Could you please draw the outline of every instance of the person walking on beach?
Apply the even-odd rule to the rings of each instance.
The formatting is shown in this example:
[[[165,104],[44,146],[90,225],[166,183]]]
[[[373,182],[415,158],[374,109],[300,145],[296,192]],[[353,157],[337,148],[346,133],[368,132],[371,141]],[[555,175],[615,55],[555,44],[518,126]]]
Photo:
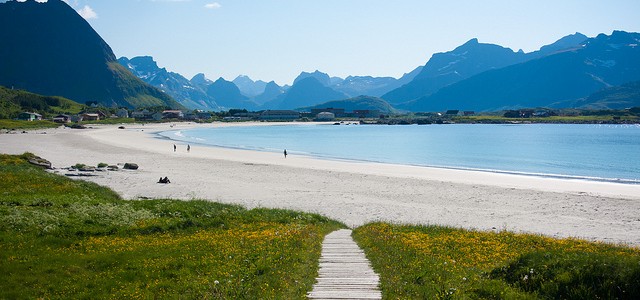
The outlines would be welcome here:
[[[176,152],[176,148],[177,149],[175,144],[173,145],[174,151],[175,152]]]
[[[284,156],[286,159],[287,155],[287,151],[285,148],[284,152]]]
[[[187,152],[190,152],[190,145],[187,145]]]

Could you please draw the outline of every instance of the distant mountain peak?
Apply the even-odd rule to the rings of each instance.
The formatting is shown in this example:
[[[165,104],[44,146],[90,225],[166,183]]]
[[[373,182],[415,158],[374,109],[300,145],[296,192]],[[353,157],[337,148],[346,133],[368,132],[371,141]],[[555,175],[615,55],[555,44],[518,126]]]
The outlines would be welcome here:
[[[477,38],[473,38],[471,39],[465,43],[464,42],[463,46],[468,45],[475,45],[479,44],[479,40]]]
[[[186,107],[192,109],[217,109],[218,107],[214,100],[207,96],[204,90],[209,83],[205,82],[201,85],[189,80],[178,73],[170,72],[165,68],[159,68],[154,60],[151,56],[142,56],[129,59],[122,57],[118,60],[122,66],[126,67],[135,75],[147,83],[152,85],[160,89],[171,96],[180,103]]]
[[[569,48],[574,48],[584,42],[588,39],[588,37],[578,32],[570,35],[565,36],[553,43],[549,45],[542,46],[539,51],[538,51],[540,55],[548,55],[558,51],[565,50]]]
[[[274,99],[275,103],[270,104],[279,109],[292,109],[300,107],[305,107],[332,100],[337,100],[349,98],[346,94],[337,91],[325,85],[316,76],[309,76],[299,79],[294,84],[287,92],[276,99]]]
[[[204,83],[208,84],[212,83],[212,81],[206,77],[204,73],[199,73],[195,75],[194,75],[190,81],[191,81],[195,83]]]
[[[155,60],[150,56],[139,56],[130,59],[129,62],[139,67],[146,69],[162,69],[166,71],[166,69],[162,68],[160,68]]]
[[[312,85],[322,84],[322,83],[318,78],[312,77],[307,77],[301,79],[295,83],[294,82],[294,86],[299,85],[297,86],[303,85],[307,85],[314,84]]]
[[[330,86],[331,82],[331,79],[329,75],[318,70],[313,71],[315,72],[301,72],[301,74],[295,79],[293,83],[294,85],[298,82],[304,79],[311,77],[316,78],[319,82],[325,86]]]
[[[248,97],[242,95],[240,90],[233,82],[225,80],[225,79],[221,77],[207,87],[207,94],[215,99],[216,103],[226,109],[236,108],[240,108],[255,109],[255,104],[253,101],[249,101]]]
[[[267,86],[271,87],[275,87],[273,86],[280,88],[280,87],[275,81],[271,81],[267,83]]]
[[[264,105],[263,104],[273,100],[283,94],[284,92],[283,88],[278,85],[275,81],[271,81],[266,84],[266,85],[263,92],[253,98],[254,102],[255,102],[260,105]]]
[[[261,80],[254,81],[247,75],[238,75],[232,82],[238,87],[243,95],[250,97],[254,97],[259,95],[263,93],[267,84],[267,83]]]

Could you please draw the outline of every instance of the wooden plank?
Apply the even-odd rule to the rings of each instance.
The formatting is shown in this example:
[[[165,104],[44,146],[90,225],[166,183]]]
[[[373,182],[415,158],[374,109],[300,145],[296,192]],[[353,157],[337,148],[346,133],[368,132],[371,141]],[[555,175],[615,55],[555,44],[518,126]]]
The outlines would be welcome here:
[[[316,283],[311,292],[307,295],[309,299],[382,299],[381,293],[378,287],[379,283],[379,276],[371,269],[370,264],[364,253],[351,238],[351,230],[338,230],[326,236],[323,242],[323,247],[319,264],[320,268]]]

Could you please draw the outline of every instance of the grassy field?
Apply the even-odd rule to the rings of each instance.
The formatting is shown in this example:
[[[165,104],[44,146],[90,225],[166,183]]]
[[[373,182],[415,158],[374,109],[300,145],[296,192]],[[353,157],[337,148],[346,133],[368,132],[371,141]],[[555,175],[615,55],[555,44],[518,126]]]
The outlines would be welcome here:
[[[488,124],[495,123],[500,124],[517,122],[524,123],[522,122],[538,123],[561,124],[588,124],[611,123],[623,123],[627,124],[632,123],[640,123],[640,117],[636,116],[621,116],[617,119],[610,115],[599,116],[595,115],[589,116],[557,116],[543,117],[521,118],[507,118],[502,116],[480,115],[478,116],[457,116],[452,118],[452,121],[456,123],[483,123]]]
[[[61,126],[61,124],[55,123],[51,121],[46,120],[36,121],[9,120],[10,119],[0,119],[0,129],[9,130],[21,130],[36,129],[51,128],[55,128]]]
[[[303,299],[314,283],[322,240],[325,234],[344,225],[317,215],[281,210],[256,209],[248,210],[241,207],[204,201],[153,200],[125,201],[112,191],[94,184],[50,174],[25,162],[25,156],[0,155],[0,270],[0,299],[78,299],[156,299]]]
[[[375,223],[356,228],[354,238],[365,251],[374,268],[381,276],[381,288],[386,299],[637,299],[640,295],[640,249],[622,247],[571,239],[555,239],[534,235],[517,234],[506,232],[480,232],[433,226],[406,226]]]

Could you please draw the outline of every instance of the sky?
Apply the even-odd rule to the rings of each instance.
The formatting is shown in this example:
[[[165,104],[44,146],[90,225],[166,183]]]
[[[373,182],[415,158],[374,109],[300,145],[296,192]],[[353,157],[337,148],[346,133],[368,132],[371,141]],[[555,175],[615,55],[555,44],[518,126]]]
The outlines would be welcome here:
[[[533,51],[566,35],[580,32],[590,37],[603,33],[609,34],[614,30],[640,32],[640,1],[636,0],[438,0],[136,0],[64,0],[79,12],[112,48],[117,57],[153,56],[160,66],[189,78],[200,72],[214,80],[220,77],[230,80],[241,74],[250,76],[253,80],[276,81],[279,85],[290,84],[299,73],[319,70],[333,76],[363,75],[399,77],[426,63],[433,53],[449,51],[473,38],[478,38],[481,43],[493,43],[516,50]]]

